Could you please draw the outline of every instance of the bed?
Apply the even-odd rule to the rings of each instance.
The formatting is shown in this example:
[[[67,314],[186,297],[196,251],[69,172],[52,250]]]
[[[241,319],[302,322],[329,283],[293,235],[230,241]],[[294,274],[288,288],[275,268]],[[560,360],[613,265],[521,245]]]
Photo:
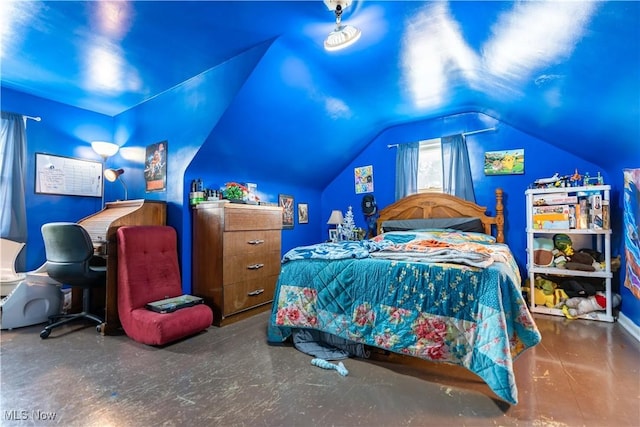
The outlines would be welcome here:
[[[512,404],[518,403],[513,363],[520,354],[540,341],[540,335],[520,291],[520,274],[512,254],[504,240],[504,221],[502,191],[497,189],[495,216],[486,215],[486,208],[448,195],[424,193],[409,196],[380,210],[377,236],[368,240],[319,244],[295,248],[285,253],[275,292],[267,335],[269,343],[280,343],[290,338],[295,331],[315,331],[374,348],[436,362],[443,362],[461,366],[478,375],[498,397]]]

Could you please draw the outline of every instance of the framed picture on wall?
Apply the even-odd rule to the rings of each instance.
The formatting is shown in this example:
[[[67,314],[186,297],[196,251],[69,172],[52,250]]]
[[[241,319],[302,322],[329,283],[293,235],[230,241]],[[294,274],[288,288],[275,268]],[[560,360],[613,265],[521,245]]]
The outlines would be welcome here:
[[[485,175],[496,175],[519,174],[524,174],[524,149],[518,149],[514,150],[486,152],[485,151],[484,168]]]
[[[284,194],[279,194],[278,198],[279,202],[278,205],[283,208],[282,217],[282,223],[283,229],[294,229],[294,200],[293,196]]]
[[[166,164],[168,144],[166,140],[158,143],[151,144],[146,147],[145,166],[144,173],[146,192],[166,191],[167,173],[167,162]]]
[[[357,194],[373,192],[373,165],[367,166],[354,168],[355,188],[356,195]]]
[[[308,222],[308,204],[306,203],[299,203],[298,206],[298,223],[301,224],[307,224]]]

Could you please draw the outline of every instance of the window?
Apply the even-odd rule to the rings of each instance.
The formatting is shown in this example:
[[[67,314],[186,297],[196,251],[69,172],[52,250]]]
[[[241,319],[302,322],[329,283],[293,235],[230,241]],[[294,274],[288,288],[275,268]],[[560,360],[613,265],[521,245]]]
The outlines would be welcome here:
[[[420,141],[418,160],[418,178],[417,182],[418,192],[443,192],[443,170],[441,148],[441,138]]]

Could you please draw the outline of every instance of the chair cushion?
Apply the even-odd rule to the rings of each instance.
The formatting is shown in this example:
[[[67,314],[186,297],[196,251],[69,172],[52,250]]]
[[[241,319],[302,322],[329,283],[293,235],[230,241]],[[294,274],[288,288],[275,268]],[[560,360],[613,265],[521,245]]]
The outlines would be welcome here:
[[[208,306],[201,304],[177,310],[174,312],[162,314],[146,309],[135,309],[131,311],[127,322],[123,322],[123,326],[127,335],[136,341],[150,345],[163,345],[197,333],[206,329],[213,323],[213,315],[211,310]]]
[[[147,303],[183,294],[177,254],[177,241],[175,229],[168,226],[123,226],[118,229],[118,312],[123,329],[130,338],[142,343],[152,345],[162,345],[207,329],[213,322],[213,311],[206,305],[202,304],[191,307],[183,308],[171,313],[157,313],[143,307]]]
[[[149,302],[182,295],[181,279],[177,255],[177,241],[175,229],[168,226],[130,226],[118,228],[118,248],[119,252],[118,273],[118,305],[126,307],[130,310],[144,307]]]

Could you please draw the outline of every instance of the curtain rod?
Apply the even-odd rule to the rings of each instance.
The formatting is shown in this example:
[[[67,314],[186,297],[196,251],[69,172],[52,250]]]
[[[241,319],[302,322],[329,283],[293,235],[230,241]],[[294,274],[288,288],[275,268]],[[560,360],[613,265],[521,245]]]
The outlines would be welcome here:
[[[25,115],[18,113],[11,113],[14,114],[18,114],[22,116],[26,119],[30,119],[39,122],[42,120],[41,117],[37,116],[33,116]],[[4,112],[6,111],[1,111]]]
[[[485,132],[493,131],[497,130],[497,127],[493,127],[491,128],[487,128],[473,131],[465,132],[462,133],[463,136],[467,136]],[[389,144],[388,143],[387,148],[392,148],[397,147],[401,144]]]

